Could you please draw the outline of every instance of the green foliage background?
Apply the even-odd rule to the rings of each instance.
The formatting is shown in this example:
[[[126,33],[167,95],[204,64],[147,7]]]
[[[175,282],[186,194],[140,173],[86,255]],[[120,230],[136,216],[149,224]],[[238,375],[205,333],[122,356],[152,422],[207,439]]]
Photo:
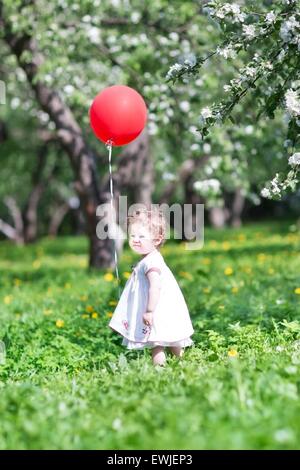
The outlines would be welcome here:
[[[163,247],[163,255],[179,282],[188,303],[195,331],[193,347],[187,349],[181,361],[168,355],[168,365],[163,369],[153,368],[149,350],[137,352],[127,351],[121,345],[121,338],[108,328],[109,314],[115,307],[110,303],[117,300],[117,285],[109,272],[87,271],[86,242],[84,238],[65,237],[58,240],[43,239],[32,247],[14,247],[5,242],[0,247],[0,289],[1,314],[0,325],[0,338],[6,346],[6,358],[2,357],[0,368],[0,449],[288,449],[299,448],[300,289],[299,254],[300,237],[294,225],[272,223],[247,226],[241,230],[220,231],[206,230],[204,250],[187,252],[183,245],[169,242]],[[125,249],[120,270],[123,285],[135,258]]]

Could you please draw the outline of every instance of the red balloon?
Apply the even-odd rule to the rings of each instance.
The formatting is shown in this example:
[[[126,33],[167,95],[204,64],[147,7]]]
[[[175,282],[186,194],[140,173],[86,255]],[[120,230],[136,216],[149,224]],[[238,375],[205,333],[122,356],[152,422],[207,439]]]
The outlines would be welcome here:
[[[133,140],[141,133],[145,126],[147,118],[147,109],[144,100],[138,92],[128,86],[117,85],[106,88],[96,96],[90,108],[90,124],[96,136],[105,143],[112,141],[113,146],[121,146],[127,144]]]

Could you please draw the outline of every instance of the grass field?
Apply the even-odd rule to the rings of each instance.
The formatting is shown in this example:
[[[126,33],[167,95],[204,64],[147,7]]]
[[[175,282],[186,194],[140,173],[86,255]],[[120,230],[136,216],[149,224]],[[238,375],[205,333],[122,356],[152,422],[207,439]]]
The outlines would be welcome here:
[[[0,340],[5,344],[6,354],[0,352],[0,449],[300,449],[300,443],[300,234],[291,221],[253,225],[222,231],[206,230],[204,250],[187,252],[182,245],[170,241],[161,249],[166,261],[174,273],[185,295],[195,330],[193,347],[188,349],[182,361],[169,356],[165,369],[153,369],[149,350],[131,353],[121,346],[121,338],[107,327],[117,299],[117,286],[112,272],[87,271],[87,239],[67,237],[54,240],[46,238],[29,247],[16,247],[6,242],[0,243]],[[120,273],[124,284],[136,257],[126,248],[120,263]]]

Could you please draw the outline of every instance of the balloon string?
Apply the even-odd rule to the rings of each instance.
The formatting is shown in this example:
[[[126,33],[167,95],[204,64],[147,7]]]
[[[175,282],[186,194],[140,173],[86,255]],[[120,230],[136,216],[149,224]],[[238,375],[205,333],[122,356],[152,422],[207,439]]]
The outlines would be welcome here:
[[[111,164],[112,150],[112,141],[108,140],[106,144],[109,154],[109,167],[110,189],[110,197],[111,195],[110,201],[112,218],[114,219],[113,217],[114,211],[114,200],[113,187],[112,168]],[[117,279],[118,289],[119,299],[120,297],[120,280],[118,268],[118,259],[116,245],[116,239],[114,236],[113,241],[114,239],[114,248],[115,270]],[[115,229],[115,234],[117,237],[117,232]],[[113,221],[116,222],[115,220]]]

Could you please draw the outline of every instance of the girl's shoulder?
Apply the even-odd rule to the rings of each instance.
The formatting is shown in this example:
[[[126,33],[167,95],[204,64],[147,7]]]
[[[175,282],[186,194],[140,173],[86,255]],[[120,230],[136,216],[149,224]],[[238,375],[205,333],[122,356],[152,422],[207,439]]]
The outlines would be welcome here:
[[[155,268],[159,269],[160,271],[164,268],[165,264],[164,258],[158,250],[154,250],[154,251],[145,256],[139,263],[141,271],[145,273],[150,270],[150,269]]]

